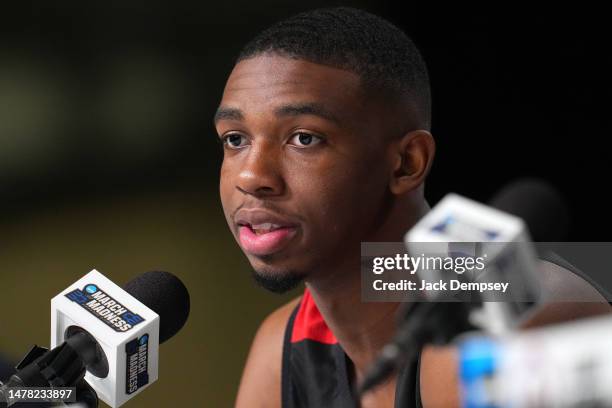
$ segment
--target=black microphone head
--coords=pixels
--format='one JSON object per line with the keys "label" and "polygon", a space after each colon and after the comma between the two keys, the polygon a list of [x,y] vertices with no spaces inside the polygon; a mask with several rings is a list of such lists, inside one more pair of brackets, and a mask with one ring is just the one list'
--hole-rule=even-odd
{"label": "black microphone head", "polygon": [[518,180],[509,184],[498,192],[490,202],[490,206],[522,218],[525,222],[529,230],[533,242],[563,242],[567,237],[570,221],[569,210],[561,194],[547,182],[537,179],[528,178]]}
{"label": "black microphone head", "polygon": [[124,285],[123,289],[148,307],[160,316],[160,327],[159,340],[160,344],[175,335],[184,325],[188,317],[190,309],[190,299],[189,294],[185,286],[178,277],[168,272],[160,271],[150,271],[142,274],[136,277]]}

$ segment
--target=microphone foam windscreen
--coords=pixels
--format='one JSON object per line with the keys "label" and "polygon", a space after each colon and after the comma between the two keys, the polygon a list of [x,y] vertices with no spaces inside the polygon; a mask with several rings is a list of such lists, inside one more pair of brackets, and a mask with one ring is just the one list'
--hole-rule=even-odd
{"label": "microphone foam windscreen", "polygon": [[521,179],[509,184],[496,194],[489,204],[493,207],[522,218],[526,223],[533,242],[560,242],[566,239],[570,223],[569,210],[562,196],[554,187],[542,180],[528,178],[530,179]]}
{"label": "microphone foam windscreen", "polygon": [[190,299],[189,294],[185,286],[178,277],[168,272],[160,271],[150,271],[142,274],[136,277],[124,285],[123,289],[151,309],[160,316],[160,327],[159,340],[160,344],[175,335],[184,325],[188,317],[190,309]]}

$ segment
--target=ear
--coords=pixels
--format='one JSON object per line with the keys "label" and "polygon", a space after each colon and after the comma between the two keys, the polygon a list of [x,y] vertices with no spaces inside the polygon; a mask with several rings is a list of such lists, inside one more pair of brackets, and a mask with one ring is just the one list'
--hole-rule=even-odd
{"label": "ear", "polygon": [[390,179],[390,189],[393,194],[400,195],[413,190],[420,186],[423,182],[429,171],[435,154],[435,142],[431,133],[425,130],[415,130],[406,134],[398,140],[391,144],[390,151],[392,158],[392,173]]}

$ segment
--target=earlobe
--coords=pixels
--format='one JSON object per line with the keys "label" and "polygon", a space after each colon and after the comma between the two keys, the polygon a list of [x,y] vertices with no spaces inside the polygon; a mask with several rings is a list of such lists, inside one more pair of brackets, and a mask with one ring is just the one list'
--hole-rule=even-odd
{"label": "earlobe", "polygon": [[435,142],[431,133],[425,130],[416,130],[408,133],[392,145],[393,165],[390,181],[390,189],[393,194],[400,195],[413,190],[422,184],[428,173],[434,158],[435,152]]}

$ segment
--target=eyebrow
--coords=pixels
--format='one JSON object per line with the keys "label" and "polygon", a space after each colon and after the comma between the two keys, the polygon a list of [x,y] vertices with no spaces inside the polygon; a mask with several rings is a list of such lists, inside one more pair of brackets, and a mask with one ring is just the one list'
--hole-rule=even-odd
{"label": "eyebrow", "polygon": [[214,116],[214,124],[221,120],[230,120],[241,121],[245,118],[241,110],[236,108],[219,107],[216,112]]}
{"label": "eyebrow", "polygon": [[[309,115],[321,117],[321,118],[338,123],[338,118],[322,105],[318,103],[299,103],[295,104],[288,104],[276,108],[274,112],[277,117],[293,117],[303,115]],[[214,123],[224,120],[244,121],[244,114],[239,108],[219,107],[214,116]]]}
{"label": "eyebrow", "polygon": [[278,107],[275,111],[276,116],[293,116],[308,115],[317,116],[330,121],[338,122],[337,116],[335,116],[328,110],[322,105],[317,103],[301,103],[297,104],[293,104],[285,105]]}

